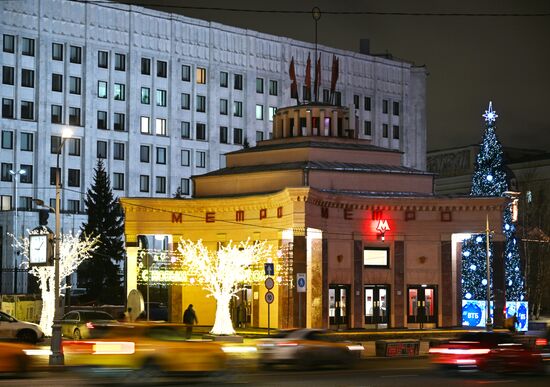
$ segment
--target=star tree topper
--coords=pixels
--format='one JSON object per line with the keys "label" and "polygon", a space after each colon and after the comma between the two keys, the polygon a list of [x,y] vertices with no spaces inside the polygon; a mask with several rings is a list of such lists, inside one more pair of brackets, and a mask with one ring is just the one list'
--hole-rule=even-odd
{"label": "star tree topper", "polygon": [[498,116],[496,113],[496,111],[493,111],[492,106],[492,101],[490,101],[489,104],[489,109],[485,111],[485,114],[483,114],[483,118],[484,117],[486,122],[490,125],[494,122],[497,120],[495,119],[499,117]]}

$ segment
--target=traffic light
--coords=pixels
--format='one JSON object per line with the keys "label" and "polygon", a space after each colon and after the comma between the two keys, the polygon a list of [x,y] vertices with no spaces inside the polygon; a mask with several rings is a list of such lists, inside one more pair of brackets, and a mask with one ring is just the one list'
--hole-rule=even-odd
{"label": "traffic light", "polygon": [[46,226],[48,222],[49,212],[48,210],[44,209],[40,209],[39,212],[39,225],[42,226]]}

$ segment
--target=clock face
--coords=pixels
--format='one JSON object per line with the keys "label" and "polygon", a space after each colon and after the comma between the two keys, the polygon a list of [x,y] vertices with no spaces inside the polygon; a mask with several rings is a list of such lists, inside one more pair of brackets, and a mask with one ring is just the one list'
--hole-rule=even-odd
{"label": "clock face", "polygon": [[48,247],[48,235],[29,235],[29,256],[30,264],[46,264],[48,261],[47,257]]}

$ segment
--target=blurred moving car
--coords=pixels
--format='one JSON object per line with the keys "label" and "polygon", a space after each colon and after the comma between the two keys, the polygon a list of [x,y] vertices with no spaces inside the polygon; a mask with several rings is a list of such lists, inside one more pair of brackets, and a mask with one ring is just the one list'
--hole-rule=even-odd
{"label": "blurred moving car", "polygon": [[74,310],[64,315],[61,321],[61,329],[63,337],[72,338],[75,340],[102,337],[111,326],[120,324],[111,315],[103,311],[87,310]]}
{"label": "blurred moving car", "polygon": [[303,367],[308,367],[316,365],[337,365],[347,367],[353,366],[359,358],[364,348],[361,344],[334,340],[329,331],[316,329],[295,329],[297,330],[282,331],[273,338],[259,340],[257,345],[259,366],[268,367],[273,365],[284,364],[295,365]]}
{"label": "blurred moving car", "polygon": [[545,372],[540,349],[518,341],[511,334],[498,332],[469,332],[452,341],[429,349],[431,357],[433,363],[446,369],[451,368],[462,370],[467,369],[474,369],[494,373],[527,371],[532,372]]}
{"label": "blurred moving car", "polygon": [[186,340],[185,326],[173,324],[158,324],[136,323],[109,327],[107,334],[103,338],[96,340],[74,341],[63,341],[63,349],[65,360],[65,365],[71,367],[89,367],[93,369],[114,370],[134,370],[128,376],[137,379],[170,373],[211,373],[225,370],[226,355],[219,343],[208,341]]}
{"label": "blurred moving car", "polygon": [[31,359],[27,354],[27,352],[33,349],[27,344],[3,342],[0,342],[0,375],[7,374],[21,374],[27,371],[30,365]]}
{"label": "blurred moving car", "polygon": [[4,312],[0,311],[0,339],[7,339],[30,343],[35,343],[44,339],[44,334],[41,328],[37,324],[21,321],[18,320]]}

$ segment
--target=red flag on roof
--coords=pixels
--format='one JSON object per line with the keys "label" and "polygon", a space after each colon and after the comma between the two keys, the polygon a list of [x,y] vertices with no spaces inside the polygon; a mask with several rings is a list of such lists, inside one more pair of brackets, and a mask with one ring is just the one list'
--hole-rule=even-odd
{"label": "red flag on roof", "polygon": [[307,64],[306,64],[305,85],[306,89],[305,94],[303,97],[304,100],[311,100],[311,63],[310,54],[308,54]]}
{"label": "red flag on roof", "polygon": [[321,59],[321,55],[319,52],[319,56],[317,59],[315,69],[314,91],[314,93],[315,101],[318,101],[318,91],[320,86],[321,80],[321,64],[320,57]]}
{"label": "red flag on roof", "polygon": [[338,59],[333,55],[332,65],[331,74],[331,85],[330,87],[331,93],[334,93],[338,76]]}
{"label": "red flag on roof", "polygon": [[292,57],[289,68],[289,72],[290,80],[294,82],[296,82],[296,76],[295,69],[294,58]]}

